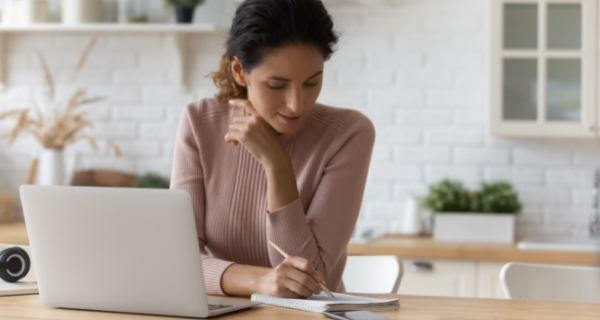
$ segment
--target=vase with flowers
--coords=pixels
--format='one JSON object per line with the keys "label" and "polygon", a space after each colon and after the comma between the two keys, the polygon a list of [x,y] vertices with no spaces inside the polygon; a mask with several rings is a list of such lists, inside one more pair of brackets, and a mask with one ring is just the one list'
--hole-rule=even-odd
{"label": "vase with flowers", "polygon": [[[38,171],[38,184],[47,185],[59,185],[63,184],[64,171],[63,150],[68,145],[81,140],[87,141],[94,150],[98,149],[95,138],[87,133],[83,132],[85,128],[92,127],[92,123],[85,117],[89,110],[79,110],[79,107],[97,102],[102,99],[98,97],[86,97],[85,89],[79,88],[66,100],[57,99],[55,92],[55,83],[42,52],[36,51],[36,55],[39,61],[43,72],[46,89],[46,100],[44,104],[40,104],[32,97],[29,108],[8,110],[0,114],[0,120],[13,119],[13,125],[5,133],[8,140],[8,145],[12,144],[19,135],[28,133],[34,135],[42,147],[39,158]],[[95,43],[93,38],[82,53],[71,76],[71,80],[74,80],[84,64]],[[120,150],[111,139],[107,139],[108,144],[113,150],[116,156],[120,157]]]}

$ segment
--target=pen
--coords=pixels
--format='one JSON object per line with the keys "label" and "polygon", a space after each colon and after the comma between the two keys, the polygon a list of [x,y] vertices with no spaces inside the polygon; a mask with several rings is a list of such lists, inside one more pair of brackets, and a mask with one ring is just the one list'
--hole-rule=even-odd
{"label": "pen", "polygon": [[[270,240],[268,240],[269,244],[272,246],[281,254],[286,258],[288,257],[288,254],[284,251],[272,241]],[[319,285],[323,291],[324,291],[333,298],[334,298],[333,294],[331,292],[326,286],[319,282],[318,283]]]}

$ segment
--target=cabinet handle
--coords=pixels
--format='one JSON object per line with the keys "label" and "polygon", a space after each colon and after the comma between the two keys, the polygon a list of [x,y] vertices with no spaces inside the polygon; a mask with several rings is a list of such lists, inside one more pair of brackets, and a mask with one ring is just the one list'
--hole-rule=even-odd
{"label": "cabinet handle", "polygon": [[414,262],[409,266],[409,270],[412,272],[429,272],[433,271],[433,267],[432,263],[428,262]]}

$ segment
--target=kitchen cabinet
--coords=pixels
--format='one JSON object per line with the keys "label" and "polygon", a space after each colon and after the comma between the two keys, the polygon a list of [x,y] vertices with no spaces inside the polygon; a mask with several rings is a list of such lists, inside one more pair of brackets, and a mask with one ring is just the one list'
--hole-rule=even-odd
{"label": "kitchen cabinet", "polygon": [[597,94],[598,84],[598,0],[493,0],[491,10],[490,91],[490,131],[492,135],[518,137],[598,138],[599,107]]}
{"label": "kitchen cabinet", "polygon": [[438,242],[428,237],[411,237],[396,235],[390,235],[364,243],[353,243],[348,246],[348,255],[394,255],[399,257],[403,260],[404,274],[398,293],[402,294],[417,295],[490,298],[505,299],[499,278],[500,271],[507,262],[517,262],[543,264],[552,264],[582,266],[597,266],[600,262],[597,252],[577,251],[521,250],[516,243],[506,244],[443,242]]}
{"label": "kitchen cabinet", "polygon": [[499,277],[501,269],[506,263],[478,261],[477,266],[475,296],[479,298],[486,298],[505,299],[505,297]]}
{"label": "kitchen cabinet", "polygon": [[424,260],[419,258],[418,260],[403,260],[404,271],[404,275],[398,292],[399,294],[456,297],[475,297],[476,266],[476,262],[466,261]]}

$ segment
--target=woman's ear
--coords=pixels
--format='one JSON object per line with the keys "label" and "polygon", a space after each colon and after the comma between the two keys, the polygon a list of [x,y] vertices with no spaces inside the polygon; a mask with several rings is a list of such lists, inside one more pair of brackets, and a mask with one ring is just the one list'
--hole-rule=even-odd
{"label": "woman's ear", "polygon": [[243,87],[247,86],[247,83],[245,75],[241,61],[236,57],[238,56],[234,56],[232,59],[231,64],[231,68],[233,76],[238,85],[243,86]]}

